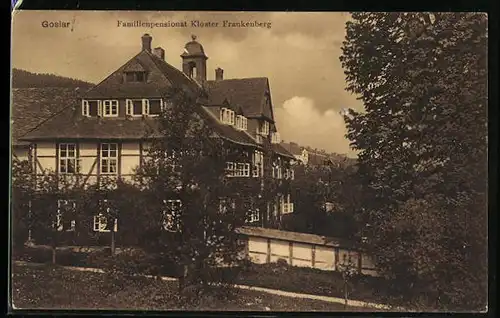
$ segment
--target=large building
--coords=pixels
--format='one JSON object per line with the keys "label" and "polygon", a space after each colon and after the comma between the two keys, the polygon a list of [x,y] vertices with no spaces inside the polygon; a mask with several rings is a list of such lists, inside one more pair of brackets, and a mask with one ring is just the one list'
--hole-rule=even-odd
{"label": "large building", "polygon": [[[145,159],[150,129],[155,127],[156,118],[166,104],[165,91],[174,85],[189,89],[204,88],[209,95],[200,107],[206,118],[215,128],[217,135],[248,154],[248,160],[241,162],[227,162],[228,175],[236,178],[263,179],[267,175],[275,179],[288,180],[293,178],[293,171],[289,163],[296,158],[281,146],[274,118],[270,86],[267,78],[224,79],[222,68],[215,69],[215,80],[207,80],[207,56],[202,45],[194,37],[185,45],[180,61],[181,71],[165,61],[165,51],[160,47],[152,48],[152,37],[145,33],[141,38],[142,49],[137,54],[91,89],[79,92],[78,97],[71,98],[56,114],[15,140],[29,146],[28,156],[33,165],[35,175],[41,175],[49,170],[59,174],[74,176],[84,184],[97,184],[103,176],[120,178],[131,181],[136,167]],[[292,199],[289,192],[279,194],[267,207],[267,211],[261,211],[249,220],[252,224],[264,226],[279,223],[282,214],[293,212]],[[99,225],[93,228],[99,232]],[[14,108],[17,102],[14,97]]]}

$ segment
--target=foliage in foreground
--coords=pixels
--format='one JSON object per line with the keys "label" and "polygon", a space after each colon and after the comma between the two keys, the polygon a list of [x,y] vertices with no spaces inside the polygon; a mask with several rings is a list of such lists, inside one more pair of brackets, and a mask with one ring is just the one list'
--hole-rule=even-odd
{"label": "foliage in foreground", "polygon": [[357,94],[364,104],[365,112],[350,111],[345,117],[352,146],[359,151],[359,171],[363,184],[362,210],[358,217],[364,225],[360,234],[368,238],[366,248],[373,254],[382,273],[394,282],[391,300],[396,303],[447,310],[484,310],[487,302],[487,129],[487,15],[479,13],[354,13],[352,21],[347,23],[347,36],[343,44],[341,60],[347,79],[348,91]]}

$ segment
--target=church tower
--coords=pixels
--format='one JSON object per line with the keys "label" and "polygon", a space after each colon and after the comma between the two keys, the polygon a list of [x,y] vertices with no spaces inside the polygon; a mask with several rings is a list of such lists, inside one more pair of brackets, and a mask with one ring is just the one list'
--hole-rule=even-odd
{"label": "church tower", "polygon": [[184,47],[184,51],[181,55],[182,61],[182,69],[185,74],[189,77],[194,79],[200,84],[206,81],[206,60],[209,58],[205,55],[203,47],[200,43],[196,41],[196,36],[192,34],[192,41],[188,42]]}

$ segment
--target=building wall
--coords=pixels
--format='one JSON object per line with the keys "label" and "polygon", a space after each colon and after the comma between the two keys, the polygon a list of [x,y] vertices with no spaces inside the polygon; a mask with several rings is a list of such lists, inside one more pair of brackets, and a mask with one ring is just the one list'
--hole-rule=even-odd
{"label": "building wall", "polygon": [[[100,143],[97,141],[73,142],[68,140],[67,143],[75,143],[77,147],[77,152],[79,160],[80,169],[80,173],[87,182],[85,184],[92,184],[96,182],[99,175],[103,175],[100,172]],[[123,142],[117,142],[118,146],[118,167],[116,176],[120,176],[127,180],[132,180],[132,177],[140,163],[141,153],[141,143],[138,141],[125,141]],[[58,145],[56,142],[39,142],[34,145],[33,155],[35,159],[35,168],[38,175],[44,170],[57,171],[58,167],[59,154],[57,149]]]}
{"label": "building wall", "polygon": [[365,275],[377,276],[377,272],[370,256],[348,248],[338,246],[314,244],[307,242],[299,242],[282,239],[266,238],[245,234],[247,245],[247,255],[252,262],[260,264],[277,262],[279,259],[283,259],[289,264],[293,266],[314,268],[323,270],[336,271],[340,271],[344,261],[348,261],[351,257],[351,263],[356,271]]}

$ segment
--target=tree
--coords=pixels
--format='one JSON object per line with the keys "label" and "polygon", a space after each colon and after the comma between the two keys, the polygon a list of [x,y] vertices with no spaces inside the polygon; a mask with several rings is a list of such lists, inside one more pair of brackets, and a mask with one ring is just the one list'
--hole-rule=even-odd
{"label": "tree", "polygon": [[365,112],[350,111],[345,117],[351,146],[359,151],[359,173],[363,183],[363,206],[359,218],[364,226],[360,235],[368,238],[366,248],[374,254],[381,272],[395,282],[394,294],[402,295],[405,305],[418,303],[418,294],[426,294],[426,305],[439,309],[484,309],[486,303],[487,265],[487,228],[486,224],[487,104],[487,16],[479,13],[354,13],[346,26],[347,34],[343,44],[341,60],[347,79],[347,90],[358,95],[365,105]]}
{"label": "tree", "polygon": [[168,101],[157,121],[158,125],[151,132],[152,137],[147,152],[148,160],[144,161],[137,172],[135,181],[141,190],[144,205],[141,212],[145,219],[142,225],[146,227],[140,243],[144,249],[157,257],[157,264],[178,264],[181,269],[179,287],[182,291],[189,287],[201,292],[209,291],[209,283],[226,283],[218,274],[220,265],[231,266],[238,263],[241,249],[235,229],[244,224],[247,213],[248,203],[238,190],[238,178],[227,178],[226,173],[226,161],[249,161],[252,153],[242,152],[218,136],[210,122],[210,115],[202,109],[201,101],[204,96],[203,91],[193,91],[174,87],[163,96]]}
{"label": "tree", "polygon": [[63,175],[58,174],[53,171],[47,169],[37,176],[35,181],[29,185],[31,196],[30,213],[28,219],[29,228],[32,229],[37,241],[49,244],[52,250],[52,263],[56,264],[56,251],[61,242],[64,238],[67,231],[74,232],[78,215],[75,198],[78,197],[79,188],[75,186],[74,180]]}
{"label": "tree", "polygon": [[24,161],[12,160],[12,175],[11,216],[13,247],[14,248],[22,247],[26,241],[30,239],[31,234],[29,226],[29,220],[33,195],[33,188],[31,166],[27,160]]}
{"label": "tree", "polygon": [[[291,184],[295,193],[294,198],[296,210],[291,221],[287,225],[287,229],[294,231],[303,232],[320,235],[339,237],[349,237],[355,234],[355,211],[360,191],[358,188],[354,166],[335,164],[331,164],[322,166],[312,166],[300,165],[295,168],[295,178]],[[327,211],[326,202],[332,203],[333,207]]]}

